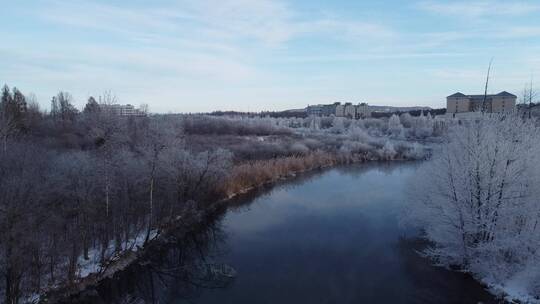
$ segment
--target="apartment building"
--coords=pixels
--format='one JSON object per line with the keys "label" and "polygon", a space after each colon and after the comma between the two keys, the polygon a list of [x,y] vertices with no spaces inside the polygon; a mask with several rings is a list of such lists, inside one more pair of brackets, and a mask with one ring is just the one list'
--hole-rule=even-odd
{"label": "apartment building", "polygon": [[105,110],[110,111],[115,115],[120,116],[144,116],[147,114],[144,112],[130,104],[123,105],[119,104],[113,104],[111,105],[100,105],[101,108]]}
{"label": "apartment building", "polygon": [[359,103],[358,105],[354,105],[350,102],[342,104],[339,102],[331,104],[326,104],[312,105],[307,107],[306,110],[308,116],[328,116],[345,117],[353,119],[357,119],[369,117],[371,116],[371,112],[369,107],[367,103]]}
{"label": "apartment building", "polygon": [[484,110],[485,112],[492,113],[509,112],[515,110],[517,96],[504,91],[497,94],[483,95],[468,95],[458,92],[447,97],[447,114],[463,113],[468,112],[478,112]]}

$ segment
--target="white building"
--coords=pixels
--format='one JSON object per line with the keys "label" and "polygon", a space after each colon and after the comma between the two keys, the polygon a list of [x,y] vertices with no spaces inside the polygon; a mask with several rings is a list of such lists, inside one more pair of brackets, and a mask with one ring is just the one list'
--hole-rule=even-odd
{"label": "white building", "polygon": [[117,104],[114,104],[110,105],[100,105],[103,111],[104,110],[111,111],[113,115],[122,116],[146,116],[146,112],[136,108],[133,105],[129,104],[123,105]]}
{"label": "white building", "polygon": [[359,103],[358,105],[354,105],[350,102],[342,104],[339,102],[331,104],[325,104],[311,105],[306,108],[307,116],[328,116],[345,117],[353,119],[358,119],[362,118],[371,117],[371,112],[370,108],[367,103]]}

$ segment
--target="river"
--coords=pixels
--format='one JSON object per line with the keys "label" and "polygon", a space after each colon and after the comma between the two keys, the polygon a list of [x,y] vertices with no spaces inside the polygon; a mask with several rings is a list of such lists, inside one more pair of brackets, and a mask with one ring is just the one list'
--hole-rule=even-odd
{"label": "river", "polygon": [[497,303],[484,289],[468,275],[435,267],[416,253],[423,246],[416,238],[418,231],[399,226],[399,214],[407,205],[407,185],[417,168],[417,164],[373,164],[330,169],[321,173],[309,174],[276,186],[253,197],[243,197],[199,231],[176,241],[166,250],[151,255],[147,263],[136,265],[114,278],[103,283],[85,298],[90,303],[357,303]]}

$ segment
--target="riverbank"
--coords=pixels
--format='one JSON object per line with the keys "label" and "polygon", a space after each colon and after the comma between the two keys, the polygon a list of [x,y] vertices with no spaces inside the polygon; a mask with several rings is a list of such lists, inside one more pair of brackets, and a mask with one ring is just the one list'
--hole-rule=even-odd
{"label": "riverbank", "polygon": [[[415,173],[417,162],[379,162],[341,166],[299,174],[296,178],[279,181],[273,186],[263,187],[227,201],[226,213],[221,210],[199,230],[187,233],[183,237],[173,231],[168,237],[169,243],[154,248],[138,262],[86,292],[75,303],[170,303],[181,304],[250,303],[263,300],[275,303],[289,304],[302,302],[317,303],[331,302],[336,303],[477,303],[494,304],[499,303],[468,275],[434,266],[426,259],[417,254],[418,249],[413,242],[416,232],[402,229],[396,220],[403,208],[407,208],[407,202],[401,198],[407,189],[407,182]],[[239,274],[232,280],[214,280],[206,275],[208,270],[221,265],[232,265]]]}
{"label": "riverbank", "polygon": [[371,160],[417,159],[423,157],[426,147],[416,142],[429,136],[410,132],[393,133],[387,120],[374,119],[356,120],[339,118],[321,121],[317,119],[274,119],[258,117],[216,117],[205,115],[154,115],[127,119],[110,116],[106,113],[84,113],[70,118],[69,123],[59,123],[57,116],[45,115],[23,137],[13,138],[8,150],[0,155],[4,179],[0,181],[0,195],[11,198],[2,202],[3,215],[0,219],[6,224],[0,248],[4,256],[0,271],[6,274],[0,287],[0,295],[6,303],[26,301],[44,292],[68,284],[75,285],[91,273],[101,273],[108,261],[121,259],[117,253],[138,248],[147,240],[145,232],[159,229],[190,208],[204,211],[219,200],[299,172],[341,163]]}
{"label": "riverbank", "polygon": [[[169,231],[173,230],[179,234],[179,228],[184,229],[180,233],[189,233],[192,227],[197,227],[198,223],[204,222],[208,217],[212,217],[217,211],[227,206],[228,202],[235,198],[282,181],[294,178],[300,175],[340,165],[366,162],[377,160],[364,154],[351,156],[328,153],[318,151],[305,156],[279,158],[245,163],[234,167],[229,177],[223,184],[224,198],[220,199],[214,203],[208,204],[206,209],[194,214],[184,214],[173,219],[155,231],[154,237],[145,244],[140,243],[125,251],[118,253],[97,273],[92,273],[69,284],[54,288],[48,291],[39,299],[39,303],[61,303],[89,288],[95,286],[105,279],[110,278],[130,265],[136,262],[152,248],[166,242]],[[404,156],[394,160],[405,161]]]}

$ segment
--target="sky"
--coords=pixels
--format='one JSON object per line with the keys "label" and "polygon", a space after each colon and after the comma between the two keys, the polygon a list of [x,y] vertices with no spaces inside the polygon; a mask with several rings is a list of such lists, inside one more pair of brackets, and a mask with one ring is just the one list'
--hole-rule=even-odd
{"label": "sky", "polygon": [[77,0],[63,1],[25,0],[2,0],[0,6],[0,83],[18,87],[24,93],[34,93],[42,107],[47,108],[53,95],[62,90],[72,93],[75,106],[82,108],[89,97],[112,91],[121,103],[148,104],[151,112],[204,112],[217,110],[257,111],[302,108],[310,104],[341,102],[365,102],[375,105],[446,107],[445,97],[457,91],[469,94],[482,94],[488,62],[494,58],[489,92],[496,93],[505,90],[518,95],[532,78],[540,78],[540,1],[424,1],[382,0],[378,1],[266,0],[123,0],[103,1]]}

